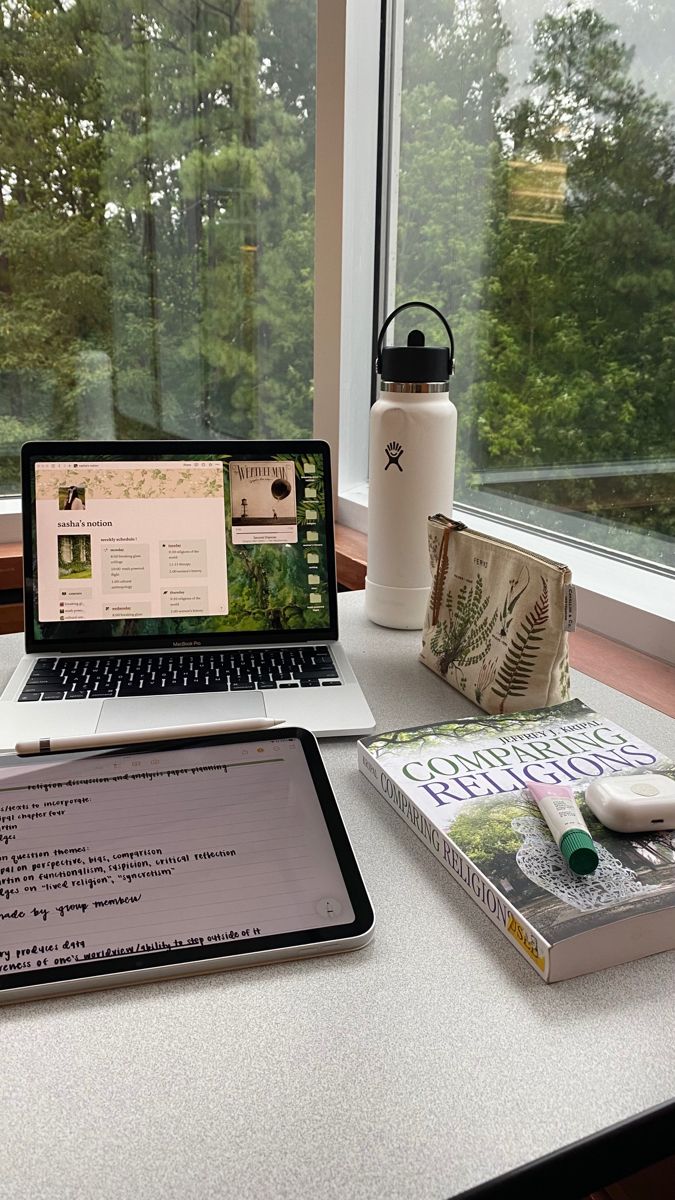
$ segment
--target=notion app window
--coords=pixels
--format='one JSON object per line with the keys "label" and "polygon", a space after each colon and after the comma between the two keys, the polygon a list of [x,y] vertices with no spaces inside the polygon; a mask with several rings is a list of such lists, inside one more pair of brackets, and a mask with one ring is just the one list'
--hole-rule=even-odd
{"label": "notion app window", "polygon": [[223,464],[211,461],[144,462],[130,463],[72,461],[35,464],[37,556],[39,581],[38,614],[40,622],[113,621],[129,618],[211,616],[228,614],[228,599]]}

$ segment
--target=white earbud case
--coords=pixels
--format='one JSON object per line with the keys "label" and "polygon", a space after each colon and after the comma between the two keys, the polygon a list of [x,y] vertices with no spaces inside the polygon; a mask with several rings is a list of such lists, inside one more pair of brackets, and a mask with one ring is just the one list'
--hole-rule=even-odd
{"label": "white earbud case", "polygon": [[585,795],[586,804],[602,824],[610,829],[621,832],[655,832],[675,829],[675,780],[666,775],[646,774],[642,775],[620,775],[600,778],[589,782]]}

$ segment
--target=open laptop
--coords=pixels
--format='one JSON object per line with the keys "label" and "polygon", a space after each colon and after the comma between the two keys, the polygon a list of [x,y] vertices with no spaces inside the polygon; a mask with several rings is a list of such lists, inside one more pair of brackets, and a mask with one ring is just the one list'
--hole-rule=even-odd
{"label": "open laptop", "polygon": [[22,448],[22,475],[26,652],[0,699],[0,741],[5,749],[17,740],[102,733],[259,717],[282,719],[324,735],[358,734],[374,728],[374,719],[339,641],[329,446],[321,441],[32,442]]}

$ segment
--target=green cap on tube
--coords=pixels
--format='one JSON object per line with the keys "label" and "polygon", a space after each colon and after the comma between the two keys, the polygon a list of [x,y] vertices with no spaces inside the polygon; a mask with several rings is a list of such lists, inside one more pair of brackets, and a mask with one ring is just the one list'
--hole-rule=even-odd
{"label": "green cap on tube", "polygon": [[588,875],[595,871],[599,862],[599,857],[592,838],[588,833],[580,829],[575,829],[564,832],[560,842],[560,850],[574,872],[581,875]]}

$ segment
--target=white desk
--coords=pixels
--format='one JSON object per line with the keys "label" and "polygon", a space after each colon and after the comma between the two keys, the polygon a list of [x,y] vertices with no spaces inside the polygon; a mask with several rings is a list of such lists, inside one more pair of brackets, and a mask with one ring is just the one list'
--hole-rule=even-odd
{"label": "white desk", "polygon": [[[329,771],[377,914],[376,936],[368,948],[352,954],[16,1006],[0,1010],[2,1030],[0,1200],[268,1200],[442,1200],[675,1097],[675,954],[666,954],[565,983],[546,986],[357,770],[354,740],[322,743]],[[340,596],[342,634],[381,729],[470,713],[471,706],[415,660],[419,635],[376,628],[362,617],[362,592]],[[675,722],[583,676],[574,675],[574,693],[673,755],[675,751]],[[20,635],[0,641],[1,682],[22,648]],[[581,1046],[590,1068],[570,1070],[570,1050]]]}

